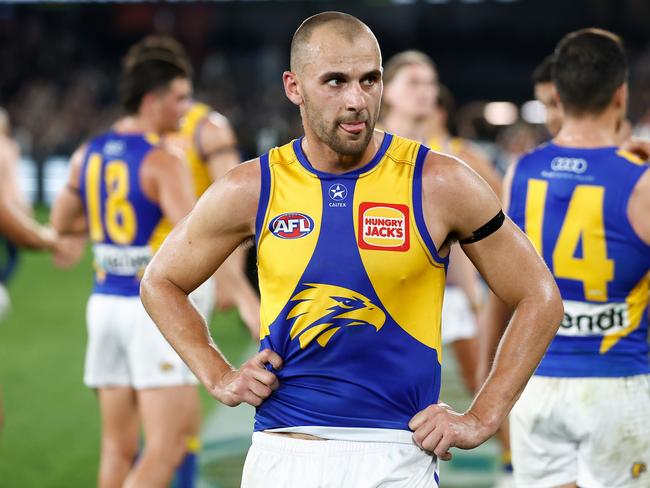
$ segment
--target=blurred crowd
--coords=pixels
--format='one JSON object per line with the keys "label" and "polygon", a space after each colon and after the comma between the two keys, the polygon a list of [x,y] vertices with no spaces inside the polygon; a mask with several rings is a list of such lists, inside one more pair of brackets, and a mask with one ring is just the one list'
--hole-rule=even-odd
{"label": "blurred crowd", "polygon": [[[0,64],[3,70],[0,79],[0,105],[8,111],[13,135],[20,145],[22,154],[30,156],[38,164],[53,156],[67,157],[82,141],[106,129],[118,117],[117,98],[117,82],[121,59],[128,44],[142,35],[115,35],[114,39],[61,29],[44,18],[31,17],[2,24],[5,37],[15,42],[0,42]],[[280,76],[288,63],[286,49],[272,43],[261,47],[229,46],[206,41],[200,51],[193,54],[195,73],[195,97],[211,105],[229,118],[237,133],[243,158],[251,157],[300,133],[300,116],[284,95]],[[483,141],[483,147],[501,172],[514,159],[548,137],[542,123],[529,123],[519,116],[504,124],[492,124],[485,118],[485,105],[490,95],[486,93],[486,100],[466,103],[451,112],[450,123],[452,133],[471,140]],[[650,49],[632,58],[630,116],[638,134],[650,137]],[[158,31],[173,30],[165,16],[154,26]],[[453,92],[453,80],[446,80],[444,66],[438,66],[442,83],[448,82]]]}

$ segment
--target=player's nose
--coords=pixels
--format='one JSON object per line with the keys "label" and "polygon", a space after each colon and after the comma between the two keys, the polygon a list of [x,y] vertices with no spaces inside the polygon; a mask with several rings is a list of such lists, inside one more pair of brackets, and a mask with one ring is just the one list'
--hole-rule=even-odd
{"label": "player's nose", "polygon": [[360,84],[361,83],[350,83],[349,87],[346,91],[345,97],[346,107],[347,110],[353,110],[358,112],[366,108],[367,103],[364,91]]}

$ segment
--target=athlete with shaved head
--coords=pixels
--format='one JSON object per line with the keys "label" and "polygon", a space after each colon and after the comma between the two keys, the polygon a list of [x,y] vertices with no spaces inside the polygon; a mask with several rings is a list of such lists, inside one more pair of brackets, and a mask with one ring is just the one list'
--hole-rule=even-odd
{"label": "athlete with shaved head", "polygon": [[[431,152],[419,143],[374,129],[382,95],[382,60],[378,42],[368,27],[352,15],[328,11],[306,19],[293,36],[290,70],[282,75],[286,95],[300,110],[305,133],[301,138],[235,168],[206,192],[188,218],[176,227],[148,267],[141,285],[142,301],[161,331],[215,398],[230,407],[245,402],[257,407],[252,445],[244,469],[242,487],[401,486],[430,487],[438,484],[438,459],[450,460],[450,447],[473,448],[488,439],[500,425],[539,362],[563,315],[560,298],[554,280],[526,237],[501,213],[499,201],[482,179],[457,159]],[[491,373],[467,412],[457,413],[438,401],[440,382],[440,315],[449,247],[456,239],[498,296],[516,310]],[[212,340],[204,321],[192,306],[187,295],[208,277],[242,241],[254,238],[257,248],[261,302],[260,352],[238,369],[229,364]]]}

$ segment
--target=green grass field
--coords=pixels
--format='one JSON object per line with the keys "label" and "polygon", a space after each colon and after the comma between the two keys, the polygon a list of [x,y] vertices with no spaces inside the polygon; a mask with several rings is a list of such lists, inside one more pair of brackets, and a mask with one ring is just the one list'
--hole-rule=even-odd
{"label": "green grass field", "polygon": [[[95,484],[99,450],[99,416],[94,394],[82,384],[83,363],[86,339],[85,318],[85,304],[92,285],[92,278],[89,253],[75,269],[64,271],[55,268],[47,254],[24,252],[21,257],[20,267],[9,287],[13,307],[8,317],[0,325],[0,378],[5,414],[5,425],[0,437],[0,486],[4,488],[15,487],[89,487]],[[237,359],[250,341],[235,312],[218,315],[213,322],[213,334],[227,357]],[[202,399],[205,413],[209,412],[216,403],[203,391]]]}

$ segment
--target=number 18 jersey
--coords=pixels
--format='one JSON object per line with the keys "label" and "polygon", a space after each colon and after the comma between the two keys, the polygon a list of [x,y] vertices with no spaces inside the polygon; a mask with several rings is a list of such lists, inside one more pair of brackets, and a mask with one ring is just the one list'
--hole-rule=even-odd
{"label": "number 18 jersey", "polygon": [[140,279],[153,253],[160,246],[158,229],[162,220],[161,208],[145,195],[140,184],[140,167],[150,151],[156,147],[158,137],[152,134],[123,134],[109,132],[90,140],[82,169],[80,184],[80,194],[85,206],[90,238],[93,247],[95,274],[94,293],[127,296],[138,296]]}
{"label": "number 18 jersey", "polygon": [[521,159],[514,174],[511,192],[510,217],[527,235],[554,274],[566,308],[563,321],[536,373],[543,376],[566,377],[619,377],[650,373],[648,358],[648,301],[650,261],[650,247],[637,236],[627,217],[627,206],[634,187],[648,167],[634,156],[615,147],[589,148],[570,148],[549,143],[538,148]]}

